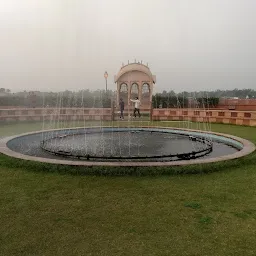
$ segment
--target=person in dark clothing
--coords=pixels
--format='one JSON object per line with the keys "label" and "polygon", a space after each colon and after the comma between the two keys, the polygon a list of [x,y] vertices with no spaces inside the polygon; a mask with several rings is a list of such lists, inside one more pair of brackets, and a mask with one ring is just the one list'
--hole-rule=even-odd
{"label": "person in dark clothing", "polygon": [[123,115],[124,107],[124,102],[122,98],[121,98],[119,103],[120,109],[120,119],[122,119],[123,121],[124,117],[124,113]]}

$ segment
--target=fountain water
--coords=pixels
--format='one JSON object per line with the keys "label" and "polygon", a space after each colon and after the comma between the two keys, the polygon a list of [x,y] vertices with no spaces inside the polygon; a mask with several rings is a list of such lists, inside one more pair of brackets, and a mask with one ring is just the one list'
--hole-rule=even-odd
{"label": "fountain water", "polygon": [[[206,102],[199,105],[197,96],[193,95],[189,103],[185,102],[184,97],[168,98],[166,102],[158,102],[157,97],[154,102],[154,108],[164,105],[158,112],[173,120],[166,125],[165,121],[154,121],[139,119],[130,119],[128,115],[131,111],[131,105],[125,106],[129,109],[124,121],[119,119],[119,113],[113,121],[111,111],[107,102],[105,92],[99,92],[93,96],[91,104],[85,92],[73,93],[61,92],[57,94],[54,107],[48,105],[46,98],[44,101],[42,131],[6,139],[6,146],[2,146],[9,155],[17,157],[23,157],[27,159],[65,164],[92,165],[136,165],[156,165],[163,164],[168,165],[191,164],[197,161],[218,161],[226,156],[235,158],[248,152],[244,147],[243,140],[216,134],[210,133],[210,124],[208,120],[209,105],[206,96]],[[188,113],[200,111],[200,122],[195,122]],[[115,112],[119,111],[116,104]],[[114,98],[109,92],[109,97]],[[92,108],[87,108],[88,104]]]}
{"label": "fountain water", "polygon": [[[160,129],[160,123],[154,127],[150,127],[150,120],[146,121],[146,126],[144,121],[130,118],[131,106],[128,102],[128,116],[125,122],[117,118],[117,121],[112,120],[108,122],[104,121],[104,96],[102,92],[94,97],[93,106],[89,113],[93,111],[96,115],[93,121],[87,121],[84,111],[84,91],[80,94],[75,93],[68,97],[68,108],[64,107],[63,93],[58,93],[56,101],[56,106],[50,113],[46,108],[45,113],[49,114],[48,117],[49,122],[45,123],[45,117],[43,123],[43,129],[41,138],[41,148],[45,151],[52,154],[60,156],[89,160],[94,159],[122,161],[158,159],[160,161],[169,161],[181,159],[193,159],[207,155],[212,151],[212,142],[207,133],[202,136],[198,135],[197,136],[188,134],[181,131],[170,131]],[[178,128],[190,128],[191,121],[187,120],[178,122]],[[179,111],[183,111],[185,106],[182,107],[178,97],[177,104]],[[202,127],[207,128],[209,124],[204,123]],[[167,101],[167,107],[171,103]],[[46,132],[46,128],[51,131]]]}

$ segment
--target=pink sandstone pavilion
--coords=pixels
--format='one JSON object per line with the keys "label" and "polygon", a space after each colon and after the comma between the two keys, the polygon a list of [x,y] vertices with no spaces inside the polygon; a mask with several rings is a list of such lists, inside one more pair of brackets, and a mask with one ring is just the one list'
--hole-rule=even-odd
{"label": "pink sandstone pavilion", "polygon": [[142,107],[145,109],[150,109],[151,107],[152,98],[153,90],[153,86],[156,82],[156,76],[152,74],[148,66],[136,61],[134,63],[126,64],[128,65],[123,65],[117,75],[115,75],[114,80],[117,86],[117,103],[122,98],[125,104],[126,104],[136,97],[138,97],[141,102]]}

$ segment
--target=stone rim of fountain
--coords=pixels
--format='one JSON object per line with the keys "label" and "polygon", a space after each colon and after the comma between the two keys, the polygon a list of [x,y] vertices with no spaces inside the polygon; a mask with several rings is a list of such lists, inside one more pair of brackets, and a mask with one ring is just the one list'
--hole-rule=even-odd
{"label": "stone rim of fountain", "polygon": [[[7,143],[12,140],[24,136],[40,133],[43,131],[37,131],[25,133],[22,134],[4,138],[0,142],[0,153],[8,156],[20,159],[45,163],[75,166],[98,166],[121,167],[149,167],[156,166],[154,167],[176,166],[180,166],[200,164],[204,164],[217,162],[237,159],[250,154],[255,151],[256,147],[251,141],[232,135],[214,132],[191,129],[171,127],[147,126],[137,127],[140,128],[149,128],[168,129],[195,132],[199,132],[199,133],[216,135],[236,141],[242,144],[244,146],[241,150],[234,153],[222,156],[209,158],[205,159],[199,159],[185,160],[166,162],[132,162],[128,162],[120,161],[116,162],[88,161],[82,161],[55,159],[47,158],[25,155],[14,151],[7,147]],[[84,128],[86,127],[75,127],[70,129]],[[45,130],[46,131],[61,130],[59,129],[52,129],[50,130]],[[110,128],[107,125],[106,128]],[[99,127],[98,125],[94,128]]]}

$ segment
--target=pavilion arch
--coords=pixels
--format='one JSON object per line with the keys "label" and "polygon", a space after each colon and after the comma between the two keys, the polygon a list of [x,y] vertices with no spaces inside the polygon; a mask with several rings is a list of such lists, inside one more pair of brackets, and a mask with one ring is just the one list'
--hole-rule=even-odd
{"label": "pavilion arch", "polygon": [[122,83],[121,85],[120,83],[120,88],[119,95],[120,99],[122,98],[126,106],[128,102],[128,85],[126,83]]}
{"label": "pavilion arch", "polygon": [[146,103],[149,102],[150,100],[150,87],[149,83],[143,83],[142,86],[141,101],[142,105],[148,104]]}
{"label": "pavilion arch", "polygon": [[139,85],[135,82],[133,83],[132,83],[131,87],[131,91],[130,95],[131,99],[135,99],[137,96],[139,99]]}

